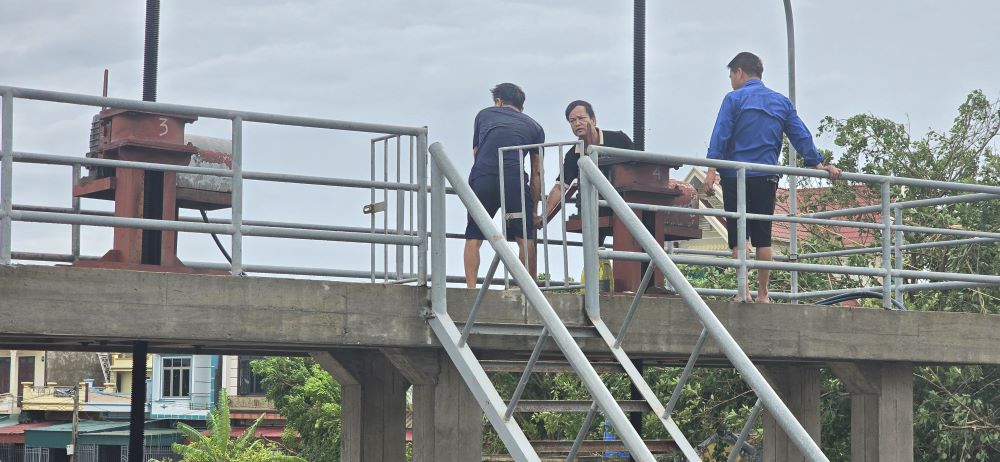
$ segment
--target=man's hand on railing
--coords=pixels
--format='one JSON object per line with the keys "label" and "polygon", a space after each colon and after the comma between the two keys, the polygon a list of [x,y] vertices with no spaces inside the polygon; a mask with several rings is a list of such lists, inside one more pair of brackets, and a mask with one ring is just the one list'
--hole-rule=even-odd
{"label": "man's hand on railing", "polygon": [[842,170],[832,165],[825,165],[821,163],[816,165],[815,169],[823,170],[828,172],[831,180],[838,180],[842,173]]}
{"label": "man's hand on railing", "polygon": [[717,173],[715,168],[709,168],[706,174],[706,177],[703,186],[703,190],[705,194],[709,196],[714,196],[715,192],[714,188],[718,182],[718,178]]}

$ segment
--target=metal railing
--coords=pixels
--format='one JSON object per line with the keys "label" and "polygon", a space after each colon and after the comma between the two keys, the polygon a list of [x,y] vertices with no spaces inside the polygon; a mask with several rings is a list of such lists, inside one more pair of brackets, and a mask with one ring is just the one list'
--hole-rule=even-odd
{"label": "metal railing", "polygon": [[[0,139],[0,264],[7,265],[13,260],[70,262],[97,258],[79,254],[79,226],[113,227],[225,235],[231,236],[231,263],[184,262],[187,266],[199,269],[228,270],[233,276],[250,272],[374,279],[378,277],[395,282],[413,282],[423,286],[427,279],[427,202],[426,159],[427,129],[423,127],[408,127],[140,101],[4,86],[0,86],[2,101]],[[22,152],[14,150],[13,135],[14,99],[20,99],[230,120],[232,141],[232,170]],[[78,182],[81,167],[129,168],[230,178],[232,201],[230,217],[204,223],[196,218],[185,217],[175,221],[117,217],[104,212],[80,209],[79,199],[74,199],[72,208],[42,207],[13,203],[13,171],[15,162],[67,166],[71,168],[73,185]],[[380,182],[373,179],[344,178],[247,171],[243,169],[243,129],[246,122],[322,129],[387,134],[380,140],[409,138],[411,145],[410,177],[405,183],[397,173],[396,181],[389,181],[387,171]],[[249,180],[372,190],[395,191],[398,199],[409,191],[408,205],[401,200],[396,204],[397,228],[376,233],[372,228],[244,220],[243,185]],[[263,237],[361,243],[396,247],[397,265],[394,271],[384,268],[379,272],[374,267],[367,270],[246,264],[244,260],[244,237]],[[16,252],[11,248],[12,221],[72,225],[73,240],[71,254]],[[413,247],[410,271],[404,274],[400,260],[403,246]],[[408,219],[409,226],[401,226]]]}
{"label": "metal railing", "polygon": [[[875,247],[841,249],[788,256],[769,262],[748,260],[745,240],[738,239],[737,259],[730,258],[730,252],[677,249],[672,249],[671,261],[682,264],[737,268],[738,287],[744,287],[749,269],[763,269],[862,276],[882,279],[882,285],[865,289],[883,291],[883,309],[893,309],[893,298],[900,302],[902,293],[923,290],[958,289],[1000,285],[1000,276],[977,274],[903,269],[903,263],[906,251],[931,248],[991,244],[1000,240],[999,232],[916,226],[903,224],[905,210],[922,207],[929,207],[1000,199],[1000,187],[984,185],[844,172],[840,180],[878,185],[881,191],[879,204],[875,205],[817,212],[805,215],[765,215],[746,213],[745,183],[748,171],[781,175],[795,175],[799,177],[828,178],[828,173],[819,170],[695,158],[594,146],[589,149],[593,154],[652,163],[682,164],[735,170],[737,174],[738,211],[734,212],[710,209],[694,210],[677,207],[628,204],[631,209],[669,211],[738,220],[738,235],[746,235],[747,220],[755,220],[876,230],[881,236],[881,246]],[[937,198],[894,202],[890,193],[892,185],[935,189],[969,194],[947,195]],[[844,265],[801,263],[802,260],[863,254],[881,254],[880,267],[855,267]],[[855,291],[860,289],[817,290],[802,292],[794,285],[791,292],[773,292],[771,297],[792,300],[808,300]],[[599,257],[615,259],[649,261],[649,255],[633,252],[599,251]],[[933,242],[906,244],[905,233],[951,236],[960,238]],[[882,216],[878,223],[833,218],[875,212]],[[703,295],[735,295],[742,298],[741,291],[718,289],[696,289]],[[901,278],[918,280],[909,284],[903,284]]]}

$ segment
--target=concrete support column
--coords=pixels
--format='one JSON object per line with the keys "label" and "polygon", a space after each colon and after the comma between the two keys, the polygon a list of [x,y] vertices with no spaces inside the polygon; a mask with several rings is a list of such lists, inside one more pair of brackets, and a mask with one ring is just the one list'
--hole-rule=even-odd
{"label": "concrete support column", "polygon": [[[820,397],[821,389],[819,366],[777,365],[763,367],[762,371],[775,390],[812,438],[819,444],[821,431]],[[765,462],[791,462],[806,461],[792,441],[769,414],[765,412],[763,419],[764,442],[763,451]]]}
{"label": "concrete support column", "polygon": [[345,462],[396,462],[405,460],[405,434],[406,392],[410,384],[379,350],[345,349],[312,355],[314,359],[340,383],[342,388],[341,441],[341,460]]}
{"label": "concrete support column", "polygon": [[18,350],[10,350],[10,360],[9,381],[11,390],[9,392],[14,396],[15,400],[21,395],[19,375],[19,363]]}
{"label": "concrete support column", "polygon": [[414,462],[465,461],[480,461],[482,457],[483,414],[478,403],[453,364],[443,351],[392,350],[382,350],[413,385],[413,424]]}
{"label": "concrete support column", "polygon": [[851,450],[853,462],[910,462],[914,461],[913,444],[913,366],[908,363],[881,362],[877,363],[831,363],[831,368],[851,395]]}

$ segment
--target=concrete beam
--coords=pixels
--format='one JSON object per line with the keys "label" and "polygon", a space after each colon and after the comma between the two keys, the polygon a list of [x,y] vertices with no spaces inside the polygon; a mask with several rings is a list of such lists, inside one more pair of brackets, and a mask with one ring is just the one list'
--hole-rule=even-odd
{"label": "concrete beam", "polygon": [[853,462],[885,462],[889,461],[910,462],[914,461],[913,444],[913,366],[907,363],[832,363],[831,368],[851,394],[851,449]]}
{"label": "concrete beam", "polygon": [[[259,352],[281,354],[321,351],[342,347],[435,348],[439,346],[423,317],[428,289],[407,286],[270,278],[193,275],[24,265],[0,268],[0,346],[17,349],[127,351],[132,341],[149,340],[151,351],[212,353]],[[995,332],[1000,331],[1000,316],[949,312],[903,312],[804,305],[709,304],[751,358],[757,361],[888,361],[918,364],[1000,364],[1000,349],[995,348]],[[652,297],[644,299],[623,347],[634,357],[685,359],[702,328],[678,298]],[[490,291],[480,316],[482,322],[538,323],[537,316],[525,306],[517,292]],[[473,335],[470,344],[479,352],[528,353],[536,339]],[[581,297],[575,294],[549,294],[548,298],[569,326],[586,326]],[[476,296],[475,290],[449,289],[449,308],[454,320],[464,320]],[[602,311],[609,326],[616,329],[628,308],[630,297],[620,296],[602,299]],[[597,338],[584,338],[579,343],[586,353],[607,353],[606,345]],[[701,354],[706,361],[719,361],[719,350],[710,339]]]}
{"label": "concrete beam", "polygon": [[386,357],[376,350],[353,349],[349,350],[335,350],[315,355],[317,362],[335,377],[346,379],[341,384],[341,460],[345,462],[396,462],[405,459],[406,392],[410,385]]}
{"label": "concrete beam", "polygon": [[[818,366],[802,366],[770,365],[762,368],[762,373],[815,442],[820,443],[821,431],[820,396],[821,391],[820,372]],[[792,441],[784,432],[770,414],[765,412],[763,419],[764,442],[763,451],[765,462],[803,462],[807,460],[798,450]]]}

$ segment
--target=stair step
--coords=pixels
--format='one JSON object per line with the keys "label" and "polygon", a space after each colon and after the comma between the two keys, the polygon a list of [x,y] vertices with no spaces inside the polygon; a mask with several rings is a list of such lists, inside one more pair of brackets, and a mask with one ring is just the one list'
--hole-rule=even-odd
{"label": "stair step", "polygon": [[[620,440],[609,441],[603,440],[585,440],[580,448],[580,453],[594,453],[610,451],[615,452],[622,452],[627,450],[624,445]],[[540,454],[551,454],[568,453],[573,445],[573,441],[569,440],[539,440],[530,442],[535,450]],[[675,451],[677,447],[673,440],[645,440],[644,442],[649,450],[654,453],[665,453]]]}
{"label": "stair step", "polygon": [[[527,361],[505,360],[483,360],[480,363],[485,371],[490,372],[514,372],[518,373],[523,372],[527,364]],[[565,361],[537,361],[533,368],[533,372],[544,373],[570,373],[574,372],[573,368]],[[592,362],[591,364],[598,373],[624,373],[624,370],[620,364],[613,362]]]}
{"label": "stair step", "polygon": [[[588,412],[593,402],[589,400],[522,400],[518,401],[518,406],[514,409],[518,412]],[[645,400],[619,400],[618,403],[624,412],[650,412],[650,407]]]}
{"label": "stair step", "polygon": [[[471,334],[488,335],[503,335],[520,336],[537,337],[541,335],[544,326],[539,324],[488,323],[475,323],[471,330]],[[591,338],[599,336],[595,328],[588,326],[566,326],[572,336],[576,338]],[[464,323],[456,322],[457,326],[460,330],[464,328]]]}

